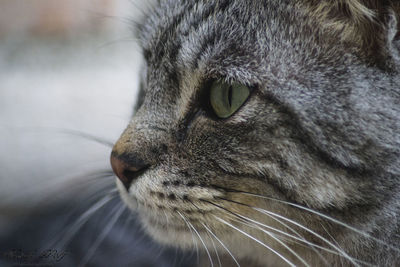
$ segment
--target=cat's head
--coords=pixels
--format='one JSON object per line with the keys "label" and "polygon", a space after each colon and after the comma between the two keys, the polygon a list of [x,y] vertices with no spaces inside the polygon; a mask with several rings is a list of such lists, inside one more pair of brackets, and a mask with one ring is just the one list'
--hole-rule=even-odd
{"label": "cat's head", "polygon": [[[293,248],[307,240],[315,245],[335,250],[305,228],[330,240],[326,231],[334,231],[338,244],[354,232],[315,213],[321,212],[373,234],[377,222],[364,223],[372,218],[389,216],[385,210],[399,184],[400,111],[399,44],[397,37],[397,19],[393,7],[372,2],[365,6],[356,1],[341,2],[315,1],[160,1],[139,26],[141,44],[145,61],[137,112],[114,147],[111,160],[114,170],[119,177],[117,184],[122,197],[129,207],[138,211],[146,230],[159,241],[184,247],[204,244],[210,248],[213,241],[224,251],[220,241],[235,253],[260,255],[268,250],[247,235],[282,252],[287,244]],[[290,231],[295,231],[305,238],[302,242],[297,235]],[[293,254],[287,253],[289,259],[298,260]]]}

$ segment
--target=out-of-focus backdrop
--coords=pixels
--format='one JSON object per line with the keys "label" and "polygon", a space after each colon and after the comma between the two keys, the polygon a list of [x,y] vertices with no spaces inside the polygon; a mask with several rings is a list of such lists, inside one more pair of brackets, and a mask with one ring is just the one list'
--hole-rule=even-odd
{"label": "out-of-focus backdrop", "polygon": [[[79,131],[112,141],[116,139],[126,125],[132,110],[137,85],[138,51],[132,34],[130,21],[135,19],[136,13],[135,7],[131,2],[124,0],[1,0],[0,4],[0,199],[0,211],[5,208],[20,205],[20,209],[29,208],[40,200],[40,191],[59,190],[59,185],[65,190],[72,190],[62,184],[83,171],[107,165],[110,148],[91,142],[68,133],[70,131]],[[23,197],[28,194],[36,194],[28,201]]]}
{"label": "out-of-focus backdrop", "polygon": [[[1,0],[0,5],[0,266],[9,266],[29,264],[60,266],[179,266],[186,265],[185,259],[170,252],[164,252],[139,231],[135,220],[119,201],[118,194],[114,192],[113,199],[106,203],[105,198],[113,189],[114,178],[110,176],[109,157],[111,147],[95,141],[99,139],[111,142],[116,140],[128,122],[133,110],[137,87],[137,75],[141,59],[132,31],[133,21],[137,20],[144,8],[141,1],[115,0]],[[107,192],[101,186],[105,183],[111,185]]]}

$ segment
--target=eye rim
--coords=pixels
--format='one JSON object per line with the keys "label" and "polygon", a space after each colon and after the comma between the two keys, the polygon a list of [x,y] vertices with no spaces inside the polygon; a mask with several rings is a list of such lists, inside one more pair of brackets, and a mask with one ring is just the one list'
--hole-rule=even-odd
{"label": "eye rim", "polygon": [[[203,89],[204,94],[202,96],[203,101],[202,101],[205,105],[205,109],[208,116],[214,120],[223,121],[229,120],[230,119],[238,112],[243,108],[252,96],[254,92],[258,87],[257,85],[251,85],[239,82],[235,80],[229,81],[225,78],[213,78],[215,79],[210,79],[205,82],[203,86],[204,90]],[[220,82],[229,84],[231,86],[235,84],[235,83],[239,85],[245,86],[249,89],[249,93],[247,97],[239,107],[231,114],[227,117],[224,118],[217,115],[211,103],[211,91],[212,87],[216,82]]]}

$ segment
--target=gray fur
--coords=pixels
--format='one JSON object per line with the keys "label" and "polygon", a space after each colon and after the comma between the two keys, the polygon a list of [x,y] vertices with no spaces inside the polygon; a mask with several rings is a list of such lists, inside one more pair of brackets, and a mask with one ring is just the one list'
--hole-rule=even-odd
{"label": "gray fur", "polygon": [[[397,15],[390,5],[380,7],[384,11],[374,23],[380,31],[363,33],[370,35],[365,40],[377,39],[373,49],[347,37],[339,38],[338,33],[311,14],[308,1],[194,1],[165,0],[158,3],[138,27],[146,65],[146,73],[142,82],[145,95],[139,109],[115,146],[113,153],[127,162],[140,159],[152,166],[130,186],[129,192],[118,182],[122,198],[132,208],[138,210],[149,233],[160,242],[184,247],[203,246],[199,239],[192,240],[191,234],[180,215],[184,215],[201,234],[207,246],[212,249],[209,236],[203,224],[207,225],[238,258],[247,257],[261,264],[286,264],[283,260],[252,240],[218,220],[216,216],[239,227],[279,252],[292,262],[301,265],[301,261],[275,240],[258,229],[236,222],[228,210],[289,233],[294,234],[276,220],[249,207],[262,208],[298,222],[337,245],[352,258],[376,265],[392,266],[400,263],[400,65]],[[235,81],[255,88],[247,102],[232,117],[223,120],[213,117],[202,96],[207,94],[207,83],[213,79]],[[285,242],[309,264],[351,265],[359,262],[327,252],[300,246],[290,241]],[[325,214],[362,231],[364,235],[310,212],[279,202],[236,192],[243,191],[291,202]],[[297,232],[311,242],[332,249],[329,245],[306,230],[292,225]],[[227,252],[220,246],[221,253]]]}

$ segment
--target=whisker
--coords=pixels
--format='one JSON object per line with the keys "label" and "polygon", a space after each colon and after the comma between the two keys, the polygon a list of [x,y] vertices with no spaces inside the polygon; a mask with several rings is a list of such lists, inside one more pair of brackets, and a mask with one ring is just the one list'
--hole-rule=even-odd
{"label": "whisker", "polygon": [[[292,235],[283,231],[267,225],[261,223],[239,214],[233,212],[215,203],[206,200],[202,200],[209,203],[221,209],[229,214],[234,216],[235,218],[237,217],[245,222],[250,221],[271,230],[278,232],[278,233],[288,237],[299,241],[305,243],[309,245],[326,251],[332,253],[339,255],[336,251],[332,250],[326,248],[313,243],[303,238],[300,238]],[[277,219],[270,216],[274,219],[277,220]]]}
{"label": "whisker", "polygon": [[209,258],[209,259],[211,266],[212,267],[214,267],[213,261],[210,253],[204,241],[199,233],[193,225],[193,224],[190,223],[190,221],[187,221],[190,227],[191,226],[192,228],[199,238],[199,239],[203,245],[203,247],[204,247]]}
{"label": "whisker", "polygon": [[[287,236],[291,238],[307,244],[313,247],[315,247],[334,254],[339,255],[336,251],[320,246],[311,242],[307,240],[303,237],[303,238],[296,237],[292,235],[281,230],[275,228],[256,221],[249,218],[243,215],[236,214],[240,217],[262,226],[277,232],[283,235]],[[223,198],[220,198],[220,199],[237,204],[247,206],[245,207],[253,208],[255,208],[246,204],[231,200]],[[264,214],[275,220],[283,224],[280,220],[271,215],[267,214]],[[283,225],[291,229],[297,233],[294,229],[286,224]],[[302,236],[299,234],[298,234],[298,235]]]}
{"label": "whisker", "polygon": [[59,129],[60,133],[68,134],[83,138],[106,146],[112,148],[114,144],[113,142],[107,140],[97,136],[84,132],[76,130],[64,129]]}
{"label": "whisker", "polygon": [[[321,222],[320,224],[322,228],[323,228],[326,233],[333,241],[339,248],[343,250],[340,245],[336,240],[329,232],[324,226]],[[343,258],[340,258],[342,265],[344,265],[342,259]]]}
{"label": "whisker", "polygon": [[166,222],[167,226],[169,223],[169,219],[165,210],[163,208],[163,211]]}
{"label": "whisker", "polygon": [[23,132],[36,130],[46,130],[46,131],[72,135],[93,141],[111,148],[114,146],[113,142],[97,136],[78,130],[61,128],[57,127],[18,127],[18,129],[20,129],[24,130]]}
{"label": "whisker", "polygon": [[85,266],[92,257],[93,255],[104,239],[114,226],[117,221],[120,217],[123,212],[126,208],[126,206],[121,204],[119,208],[118,209],[118,204],[116,207],[117,209],[110,212],[115,214],[108,224],[95,241],[88,253],[86,255],[84,259],[80,262],[79,266]]}
{"label": "whisker", "polygon": [[166,247],[165,246],[161,246],[158,250],[158,252],[154,257],[154,258],[156,262],[158,258],[159,259],[164,251],[166,250]]}
{"label": "whisker", "polygon": [[227,188],[217,185],[213,185],[213,187],[221,189],[228,192],[234,193],[238,193],[251,196],[262,198],[273,201],[278,202],[292,206],[314,214],[330,221],[346,228],[356,233],[361,235],[389,248],[398,252],[400,252],[400,249],[393,246],[385,242],[384,241],[374,237],[369,234],[358,229],[350,225],[338,220],[323,213],[319,212],[307,207],[294,203],[279,199],[275,198],[254,193],[238,190]]}
{"label": "whisker", "polygon": [[[327,240],[325,238],[325,240],[329,242],[328,245],[331,245],[336,251],[317,245],[305,239],[302,239],[294,236],[275,228],[261,223],[244,216],[231,211],[230,210],[220,206],[220,205],[214,203],[206,200],[202,200],[215,206],[223,210],[229,214],[240,219],[239,221],[239,222],[244,223],[240,220],[243,220],[245,222],[251,221],[268,229],[270,229],[279,233],[283,235],[307,244],[309,245],[339,256],[345,257],[343,254],[347,255],[347,259],[351,261],[354,265],[359,266],[353,262],[358,262],[365,265],[372,266],[371,263],[368,263],[351,257],[345,253],[345,252],[338,248]],[[252,207],[246,204],[235,201],[222,198],[219,198],[227,201],[237,204],[243,205],[254,209],[254,207]],[[307,228],[303,226],[302,226],[307,232],[312,231]],[[270,217],[273,216],[268,214],[262,213]],[[318,235],[318,236],[323,238],[324,239],[323,237]],[[297,224],[299,223],[293,222]]]}
{"label": "whisker", "polygon": [[306,266],[310,267],[310,265],[300,256],[292,249],[283,242],[276,236],[270,232],[260,227],[253,224],[242,222],[238,221],[241,223],[259,230],[263,232],[272,238],[280,244],[296,257],[298,259]]}
{"label": "whisker", "polygon": [[[297,236],[294,236],[288,233],[284,232],[282,232],[290,238],[284,238],[290,240],[290,242],[292,242],[296,243],[296,244],[304,247],[311,248],[326,265],[330,265],[329,264],[319,251],[315,248],[318,248],[334,254],[339,255],[337,252],[318,245],[311,242],[305,239],[305,237],[303,236],[287,224],[276,218],[272,216],[268,216],[270,218],[282,225],[296,235]],[[276,230],[274,231],[281,231],[278,229],[276,229],[272,227],[271,228]],[[297,241],[293,241],[294,238]]]}
{"label": "whisker", "polygon": [[[400,252],[400,249],[397,248],[379,239],[374,237],[369,234],[358,229],[352,226],[338,220],[320,212],[314,210],[295,203],[288,202],[283,200],[275,199],[270,199],[276,201],[298,208],[304,210],[319,216],[332,222],[342,226],[367,238],[371,239],[380,244],[388,247],[399,252]],[[267,198],[269,197],[264,197]]]}
{"label": "whisker", "polygon": [[[285,236],[289,237],[293,239],[298,240],[307,244],[311,246],[315,246],[333,253],[336,254],[339,254],[334,251],[325,248],[312,243],[303,238],[299,238],[292,235],[276,228],[269,226],[251,219],[243,215],[230,211],[230,215],[234,215],[240,219],[233,218],[238,222],[259,230],[265,233],[275,240],[285,248],[297,258],[306,266],[310,266],[305,260],[292,249],[280,240],[277,236],[277,235],[265,230],[260,227],[261,226],[274,231],[280,233],[279,237],[282,238],[282,235]],[[223,208],[218,205],[214,203],[217,207],[221,208],[226,212],[230,210]],[[288,238],[284,238],[291,241],[293,241],[292,240]],[[274,218],[272,218],[276,220],[278,219]]]}
{"label": "whisker", "polygon": [[[220,265],[221,265],[221,263],[218,253],[217,249],[216,251],[215,243],[214,243],[212,238],[210,238],[211,241],[214,247],[214,249],[216,253],[217,258]],[[194,203],[189,198],[188,200],[197,210],[201,212],[201,209]]]}
{"label": "whisker", "polygon": [[251,239],[256,242],[265,247],[275,254],[291,266],[295,266],[292,262],[287,259],[282,255],[264,243],[257,239],[251,235],[245,232],[229,223],[222,219],[214,215],[214,216],[217,220],[234,229]]}
{"label": "whisker", "polygon": [[194,235],[192,230],[186,218],[177,210],[177,212],[183,220],[190,231],[192,238],[193,243],[195,248],[196,248],[197,264],[198,266],[199,264],[199,251],[197,243],[194,238]]}
{"label": "whisker", "polygon": [[[56,179],[50,179],[56,181],[60,180],[65,182],[59,182],[58,184],[54,182],[42,183],[38,183],[29,187],[29,189],[22,191],[4,199],[3,201],[12,203],[17,199],[23,199],[27,201],[34,198],[37,198],[39,192],[44,192],[47,194],[43,194],[43,201],[46,201],[47,198],[52,200],[56,197],[57,198],[62,196],[60,193],[62,188],[64,190],[63,193],[67,196],[73,192],[76,192],[75,187],[79,186],[79,188],[82,188],[82,184],[93,186],[103,185],[104,183],[108,184],[108,181],[102,178],[108,177],[108,171],[106,170],[97,171],[89,172],[77,175],[66,175],[59,177]],[[101,184],[97,182],[93,184],[93,180],[98,178],[100,181],[101,179]],[[88,191],[89,186],[84,186],[84,190]],[[69,190],[65,192],[66,185]],[[79,182],[73,183],[79,178]],[[85,177],[85,179],[80,179],[82,177]]]}
{"label": "whisker", "polygon": [[299,223],[280,215],[266,210],[254,207],[251,207],[255,210],[267,215],[268,214],[274,216],[275,216],[291,223],[312,234],[323,241],[334,249],[342,255],[347,259],[353,264],[356,266],[360,265],[356,263],[352,257],[351,257],[344,251],[328,240],[322,236],[310,229],[306,227]]}
{"label": "whisker", "polygon": [[215,238],[228,253],[232,258],[234,262],[235,262],[238,267],[240,267],[240,265],[236,259],[231,252],[221,240],[210,230],[212,229],[209,229],[203,222],[202,224],[209,233]]}
{"label": "whisker", "polygon": [[[100,50],[110,46],[112,46],[116,44],[119,44],[123,42],[133,43],[134,44],[138,42],[138,39],[131,36],[125,36],[127,37],[123,37],[106,42],[105,42],[101,44],[94,48],[97,50]],[[136,47],[134,46],[133,46],[134,48]]]}
{"label": "whisker", "polygon": [[293,224],[308,232],[312,234],[330,246],[342,255],[355,265],[358,266],[352,257],[351,257],[344,251],[339,248],[334,244],[322,236],[301,224],[276,213],[259,208],[243,203],[223,198],[218,198],[229,202],[248,207],[261,213],[266,215],[275,216]]}
{"label": "whisker", "polygon": [[199,238],[205,249],[209,259],[211,266],[212,267],[214,267],[214,264],[210,253],[204,241],[199,233],[193,225],[189,222],[189,226],[190,224],[191,226]]}
{"label": "whisker", "polygon": [[90,13],[93,15],[103,19],[107,19],[112,20],[116,22],[124,23],[130,25],[132,22],[129,18],[112,15],[109,15],[109,14],[97,11],[94,11],[90,9],[84,9],[86,13]]}
{"label": "whisker", "polygon": [[207,234],[213,246],[218,262],[220,267],[222,267],[221,261],[219,255],[219,254],[214,241],[212,237],[208,232]]}
{"label": "whisker", "polygon": [[126,236],[126,232],[127,234],[129,229],[130,230],[131,225],[128,224],[130,224],[133,217],[133,212],[128,212],[128,213],[127,217],[126,215],[123,224],[121,225],[121,229],[120,240],[124,240],[122,239]]}
{"label": "whisker", "polygon": [[106,168],[108,169],[101,169],[90,171],[85,172],[78,175],[77,174],[66,176],[61,176],[67,178],[68,178],[68,180],[80,179],[83,177],[86,179],[83,181],[87,181],[93,179],[98,179],[111,177],[115,175],[111,168]]}
{"label": "whisker", "polygon": [[[197,210],[201,212],[201,210],[194,202],[193,204],[193,200],[192,202],[189,198],[187,201],[189,201]],[[219,257],[218,258],[219,260]]]}
{"label": "whisker", "polygon": [[175,266],[177,261],[178,253],[178,249],[179,248],[175,247],[174,256],[174,258],[172,266]]}
{"label": "whisker", "polygon": [[[94,205],[81,215],[79,217],[76,221],[69,229],[64,235],[64,236],[59,243],[62,248],[65,248],[66,246],[69,242],[74,236],[90,218],[94,213],[103,207],[113,199],[116,197],[109,194],[108,194],[97,202]],[[53,242],[50,243],[54,243],[54,240]]]}

